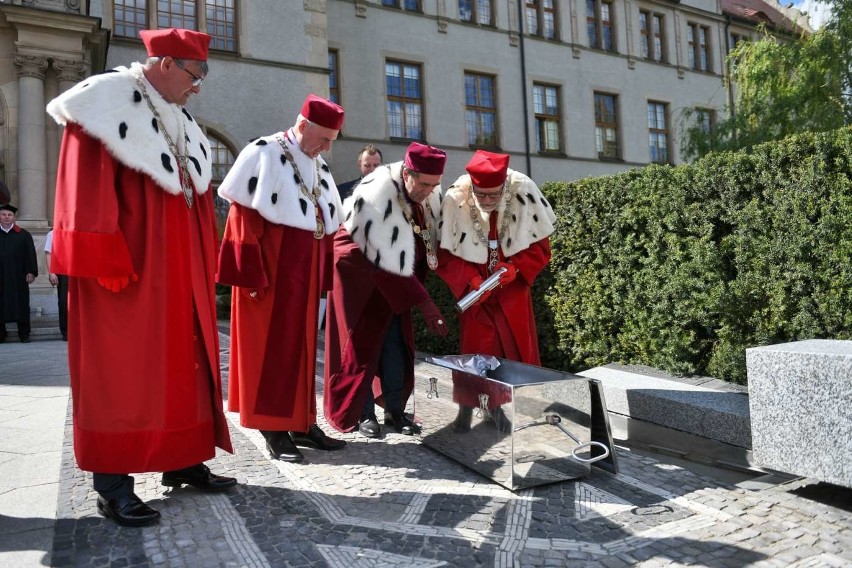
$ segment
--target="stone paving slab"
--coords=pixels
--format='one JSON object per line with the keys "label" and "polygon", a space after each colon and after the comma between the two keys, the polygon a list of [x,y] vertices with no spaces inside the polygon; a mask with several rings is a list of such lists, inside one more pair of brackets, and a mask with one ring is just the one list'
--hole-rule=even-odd
{"label": "stone paving slab", "polygon": [[[11,566],[111,566],[185,567],[208,566],[373,568],[462,566],[535,567],[709,566],[810,567],[852,566],[852,491],[802,480],[750,491],[623,448],[616,448],[621,473],[613,475],[597,470],[581,481],[540,486],[513,493],[420,444],[417,439],[392,433],[377,441],[354,434],[342,435],[350,444],[340,452],[305,451],[306,461],[298,465],[270,460],[258,432],[240,427],[237,416],[228,413],[236,454],[221,454],[209,463],[215,472],[237,476],[240,485],[226,494],[208,495],[186,488],[172,491],[159,485],[159,474],[137,474],[137,493],[164,515],[159,525],[138,529],[120,527],[97,515],[90,475],[75,468],[69,412],[65,414],[56,520],[41,513],[28,519],[0,516],[0,564]],[[43,526],[53,522],[53,540],[47,545]],[[223,366],[227,369],[227,341],[224,337]],[[62,384],[55,372],[46,384]]]}
{"label": "stone paving slab", "polygon": [[237,415],[228,414],[236,453],[222,454],[209,463],[215,472],[236,476],[241,485],[226,494],[206,495],[187,488],[171,491],[159,485],[159,474],[137,475],[137,493],[164,514],[159,525],[142,529],[122,528],[96,515],[90,476],[75,468],[68,420],[52,561],[54,566],[117,566],[386,567],[493,566],[499,567],[600,566],[839,566],[852,564],[852,523],[849,510],[800,497],[794,491],[809,486],[808,480],[751,492],[617,447],[621,474],[613,475],[595,470],[587,479],[510,492],[420,444],[417,439],[391,433],[376,441],[354,434],[342,435],[350,444],[340,452],[304,451],[307,460],[299,465],[270,460],[259,432],[240,427]]}

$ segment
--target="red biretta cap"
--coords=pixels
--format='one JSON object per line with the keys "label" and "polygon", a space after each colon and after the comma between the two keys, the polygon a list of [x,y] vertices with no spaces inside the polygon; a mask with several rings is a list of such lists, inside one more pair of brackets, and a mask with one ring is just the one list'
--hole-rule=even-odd
{"label": "red biretta cap", "polygon": [[477,150],[466,166],[466,170],[470,175],[473,185],[482,188],[494,188],[500,186],[505,182],[510,158],[509,155],[493,153],[481,150]]}
{"label": "red biretta cap", "polygon": [[168,56],[179,59],[206,61],[208,57],[208,50],[210,38],[208,34],[187,29],[168,28],[153,30],[141,30],[139,34],[146,48],[148,57],[164,57]]}
{"label": "red biretta cap", "polygon": [[446,160],[446,153],[442,150],[438,148],[416,142],[412,142],[408,147],[406,151],[404,163],[405,167],[413,171],[429,175],[442,175]]}
{"label": "red biretta cap", "polygon": [[313,94],[309,94],[303,104],[301,111],[301,115],[311,122],[320,126],[334,130],[340,130],[344,121],[344,116],[345,112],[342,107],[332,102]]}

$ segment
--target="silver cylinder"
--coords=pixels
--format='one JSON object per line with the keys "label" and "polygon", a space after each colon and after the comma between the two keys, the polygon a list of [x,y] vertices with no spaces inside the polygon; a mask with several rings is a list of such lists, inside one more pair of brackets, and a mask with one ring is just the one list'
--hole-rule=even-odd
{"label": "silver cylinder", "polygon": [[505,267],[501,267],[484,281],[479,288],[468,293],[458,301],[456,307],[459,312],[463,312],[465,311],[477,302],[484,293],[493,289],[499,284],[500,276],[507,270]]}

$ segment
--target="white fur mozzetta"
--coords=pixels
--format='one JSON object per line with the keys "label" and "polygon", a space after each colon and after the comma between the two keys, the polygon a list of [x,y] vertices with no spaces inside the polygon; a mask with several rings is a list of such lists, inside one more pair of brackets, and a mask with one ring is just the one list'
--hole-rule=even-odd
{"label": "white fur mozzetta", "polygon": [[[502,227],[505,215],[511,216],[500,244],[504,257],[508,258],[551,234],[554,229],[555,215],[550,205],[537,186],[529,177],[519,172],[509,169],[507,177],[508,200],[501,198],[498,208],[497,227]],[[440,247],[467,261],[483,265],[487,260],[488,254],[486,245],[482,243],[473,225],[469,200],[473,199],[470,176],[465,173],[447,191],[443,202]],[[489,215],[474,207],[481,220],[483,234],[488,237]]]}
{"label": "white fur mozzetta", "polygon": [[[369,260],[384,271],[406,277],[414,274],[415,240],[422,238],[415,235],[404,214],[398,195],[398,191],[405,191],[401,173],[402,161],[377,169],[363,179],[344,203],[345,218],[344,224],[352,239]],[[441,188],[437,186],[427,198],[432,212],[431,242],[437,246],[436,240],[441,208]],[[409,202],[403,198],[407,212],[411,213]]]}
{"label": "white fur mozzetta", "polygon": [[[294,168],[286,159],[279,139],[285,135],[281,133],[257,139],[242,150],[218,190],[219,195],[227,200],[255,210],[267,221],[313,232],[316,228],[316,215],[310,198],[303,193]],[[326,234],[334,234],[340,226],[341,204],[337,189],[329,168],[320,155],[312,159],[302,152],[298,144],[290,143],[288,147],[308,189],[313,189],[319,168],[320,194],[316,202],[322,214]]]}
{"label": "white fur mozzetta", "polygon": [[140,63],[133,63],[130,68],[120,67],[102,74],[89,77],[54,99],[47,106],[48,113],[60,124],[75,123],[91,136],[100,141],[119,162],[128,167],[149,176],[168,193],[177,195],[182,193],[176,161],[156,120],[142,94],[136,78],[145,83],[146,90],[166,129],[180,151],[187,155],[187,168],[197,193],[204,194],[209,188],[212,175],[210,143],[189,112],[179,105],[168,103],[144,77]]}

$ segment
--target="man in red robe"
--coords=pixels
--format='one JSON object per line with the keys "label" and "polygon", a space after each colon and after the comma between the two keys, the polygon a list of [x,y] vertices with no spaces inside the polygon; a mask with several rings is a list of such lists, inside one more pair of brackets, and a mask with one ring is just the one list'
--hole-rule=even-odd
{"label": "man in red robe", "polygon": [[[550,260],[549,236],[554,228],[555,214],[535,183],[526,175],[509,169],[509,156],[478,150],[466,167],[468,174],[460,177],[447,191],[443,202],[438,273],[458,299],[479,288],[485,279],[501,268],[505,268],[497,288],[482,295],[478,302],[460,315],[460,353],[490,355],[540,366],[538,342],[530,289],[537,276]],[[491,413],[498,425],[506,427],[499,408],[505,401],[498,392],[476,393],[467,390],[463,379],[454,377],[454,399],[461,407],[454,427],[461,432],[470,428],[473,407],[480,407],[479,394],[488,395],[485,411]]]}
{"label": "man in red robe", "polygon": [[404,410],[413,386],[414,343],[411,313],[413,306],[419,307],[430,332],[446,335],[444,319],[423,285],[428,268],[434,270],[437,264],[436,238],[439,222],[441,191],[439,186],[447,156],[442,150],[414,142],[408,147],[404,161],[380,167],[361,181],[345,204],[345,221],[335,237],[332,297],[328,301],[325,351],[325,417],[333,427],[344,432],[357,428],[366,437],[379,437],[380,429],[375,412],[375,402],[385,409],[384,423],[400,433],[412,435],[419,429]]}
{"label": "man in red robe", "polygon": [[92,472],[98,511],[121,525],[140,526],[158,521],[160,514],[136,497],[130,472],[163,471],[162,484],[172,488],[187,484],[204,491],[222,491],[236,484],[236,479],[214,475],[203,462],[214,457],[217,447],[233,452],[222,403],[214,283],[217,236],[211,188],[211,146],[193,118],[183,107],[191,95],[198,93],[207,69],[208,35],[189,30],[164,29],[139,32],[149,56],[145,63],[87,78],[49,103],[47,110],[58,123],[65,125],[57,179],[51,272],[69,275],[69,364],[73,405],[75,455],[79,468]]}
{"label": "man in red robe", "polygon": [[267,441],[267,448],[273,458],[293,462],[303,461],[298,445],[324,450],[341,450],[346,442],[328,437],[317,425],[315,385],[319,295],[329,288],[333,236],[340,224],[341,204],[333,178],[320,153],[329,150],[342,125],[345,112],[339,105],[309,94],[292,129],[255,140],[244,149],[219,188],[219,195],[231,202],[219,260],[217,281],[232,286],[231,355],[228,409],[239,412],[242,426],[259,429]]}

